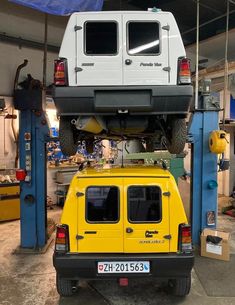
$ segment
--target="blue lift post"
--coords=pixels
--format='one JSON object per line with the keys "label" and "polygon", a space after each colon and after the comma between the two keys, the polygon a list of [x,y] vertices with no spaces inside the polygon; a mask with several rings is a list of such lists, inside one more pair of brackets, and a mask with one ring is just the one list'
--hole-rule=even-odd
{"label": "blue lift post", "polygon": [[46,245],[47,239],[47,222],[46,207],[47,191],[46,182],[47,184],[46,175],[47,172],[46,167],[46,143],[49,138],[49,129],[44,111],[20,110],[20,135],[19,139],[20,147],[19,145],[20,153],[20,168],[26,170],[27,175],[24,182],[23,180],[20,184],[21,190],[20,196],[21,228],[21,237],[20,248],[27,248],[37,250],[42,248]]}
{"label": "blue lift post", "polygon": [[190,141],[192,144],[191,157],[191,219],[193,243],[197,246],[200,242],[200,233],[205,228],[216,228],[217,208],[217,183],[218,161],[218,156],[210,152],[209,147],[209,138],[211,131],[219,129],[219,113],[220,109],[219,102],[214,97],[207,93],[199,93],[199,109],[195,110],[191,117],[189,124],[189,133]]}

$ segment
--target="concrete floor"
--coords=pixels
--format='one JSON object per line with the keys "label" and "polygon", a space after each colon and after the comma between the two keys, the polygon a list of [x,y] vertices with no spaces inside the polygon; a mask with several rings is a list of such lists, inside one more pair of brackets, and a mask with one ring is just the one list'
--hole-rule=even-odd
{"label": "concrete floor", "polygon": [[[183,299],[166,295],[164,285],[156,281],[148,280],[134,280],[129,282],[129,287],[119,287],[115,281],[84,282],[80,283],[79,291],[73,297],[67,298],[60,297],[57,293],[55,285],[55,272],[52,264],[53,244],[51,244],[47,252],[41,255],[17,255],[12,253],[19,244],[19,239],[20,235],[19,228],[19,220],[0,224],[0,305],[89,305],[93,304],[100,305],[110,304],[115,305],[166,305],[170,304],[213,305],[235,305],[235,298],[221,297],[208,297],[195,272],[192,273],[192,288],[189,296]],[[49,211],[48,217],[52,217],[58,220],[60,211]],[[223,220],[223,226],[227,227],[226,221]],[[233,231],[235,228],[233,222]]]}

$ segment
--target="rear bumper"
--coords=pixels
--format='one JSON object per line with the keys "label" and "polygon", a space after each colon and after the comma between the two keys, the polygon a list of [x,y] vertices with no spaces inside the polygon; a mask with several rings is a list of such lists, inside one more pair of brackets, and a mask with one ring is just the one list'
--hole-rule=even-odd
{"label": "rear bumper", "polygon": [[193,92],[193,87],[189,85],[182,86],[172,85],[170,86],[132,86],[98,87],[54,87],[53,92],[53,97],[59,115],[112,115],[116,114],[118,110],[127,110],[129,114],[133,115],[138,114],[146,114],[150,115],[159,114],[187,114],[192,100]]}
{"label": "rear bumper", "polygon": [[[123,255],[97,254],[92,255],[88,254],[77,254],[55,255],[54,253],[53,260],[53,264],[56,270],[62,277],[72,279],[98,279],[126,277],[145,277],[168,278],[175,278],[188,276],[193,268],[194,262],[194,254],[160,254],[156,255],[150,254],[141,254],[135,255],[127,254]],[[150,274],[124,274],[97,274],[97,263],[102,261],[106,262],[119,261],[150,261]]]}

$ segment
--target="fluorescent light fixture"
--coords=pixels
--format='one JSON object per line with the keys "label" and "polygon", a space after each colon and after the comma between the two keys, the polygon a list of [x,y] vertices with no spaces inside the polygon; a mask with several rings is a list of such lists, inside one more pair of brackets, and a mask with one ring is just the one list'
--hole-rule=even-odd
{"label": "fluorescent light fixture", "polygon": [[159,40],[156,40],[152,42],[141,46],[135,48],[131,50],[129,50],[129,54],[133,55],[136,54],[137,54],[143,51],[151,48],[155,46],[159,45]]}

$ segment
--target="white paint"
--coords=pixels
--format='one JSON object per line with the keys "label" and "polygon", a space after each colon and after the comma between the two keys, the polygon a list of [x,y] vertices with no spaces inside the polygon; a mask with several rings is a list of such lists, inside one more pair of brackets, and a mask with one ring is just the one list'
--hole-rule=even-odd
{"label": "white paint", "polygon": [[[68,66],[69,86],[81,85],[85,86],[98,85],[176,85],[177,81],[178,58],[186,55],[178,27],[172,14],[168,12],[161,12],[155,13],[151,12],[131,11],[127,12],[119,11],[115,12],[97,12],[76,13],[71,16],[66,29],[59,55],[60,57],[67,58],[68,62]],[[89,56],[84,53],[84,43],[85,39],[84,34],[85,22],[89,20],[98,21],[104,20],[109,21],[115,20],[118,24],[118,54],[113,56]],[[160,54],[153,56],[142,56],[132,55],[127,53],[127,36],[126,32],[127,24],[129,20],[134,21],[154,21],[159,22],[160,32]],[[125,59],[132,59],[131,65],[125,65]],[[83,28],[75,32],[73,27],[77,25]],[[83,69],[82,71],[75,73],[75,66]],[[144,66],[140,63],[153,63],[153,66]],[[170,26],[169,32],[161,28],[168,25]],[[162,69],[169,66],[171,69],[170,73]],[[82,63],[94,63],[94,65],[87,66],[83,66]]]}
{"label": "white paint", "polygon": [[206,252],[218,255],[222,255],[222,246],[220,245],[215,245],[210,243],[206,243]]}
{"label": "white paint", "polygon": [[[84,45],[85,41],[84,36],[84,31],[80,29],[77,33],[77,66],[82,67],[83,71],[77,73],[77,85],[122,85],[122,69],[121,69],[123,61],[122,60],[122,34],[119,30],[119,47],[118,54],[113,56],[91,56],[84,54],[85,47]],[[91,15],[89,16],[83,15],[79,17],[79,14],[77,14],[77,25],[81,25],[84,30],[86,20],[87,21],[91,21],[95,18]],[[96,15],[95,20],[102,21],[107,21],[107,15],[100,14],[102,15]],[[119,14],[116,16],[112,16],[112,20],[117,22],[117,24],[121,24],[121,15]],[[82,66],[82,63],[94,63],[94,66]],[[72,55],[75,56],[75,54]]]}

